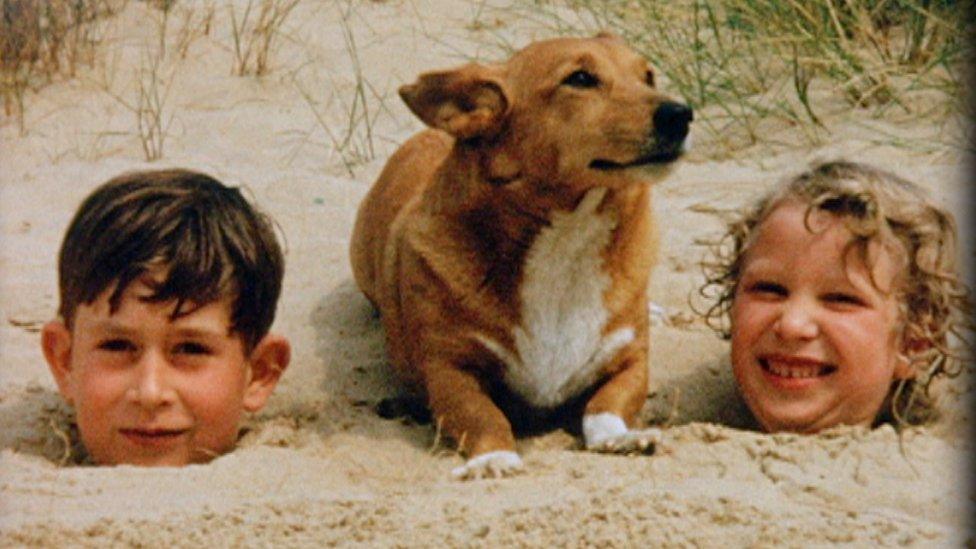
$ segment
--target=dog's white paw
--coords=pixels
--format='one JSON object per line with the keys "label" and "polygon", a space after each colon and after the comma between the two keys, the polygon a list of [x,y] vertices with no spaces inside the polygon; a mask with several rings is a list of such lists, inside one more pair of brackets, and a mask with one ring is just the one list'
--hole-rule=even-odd
{"label": "dog's white paw", "polygon": [[629,430],[621,418],[612,413],[602,413],[583,416],[583,432],[587,450],[599,452],[627,454],[648,454],[653,453],[657,444],[661,442],[662,433],[659,429],[653,428],[638,430]]}
{"label": "dog's white paw", "polygon": [[458,480],[467,480],[485,478],[499,478],[511,476],[522,472],[524,468],[521,458],[515,452],[499,450],[482,454],[470,459],[463,465],[452,470],[451,476]]}
{"label": "dog's white paw", "polygon": [[648,429],[627,431],[627,433],[606,439],[592,445],[587,445],[587,450],[598,452],[624,454],[652,454],[662,439],[662,433],[659,429],[653,428]]}

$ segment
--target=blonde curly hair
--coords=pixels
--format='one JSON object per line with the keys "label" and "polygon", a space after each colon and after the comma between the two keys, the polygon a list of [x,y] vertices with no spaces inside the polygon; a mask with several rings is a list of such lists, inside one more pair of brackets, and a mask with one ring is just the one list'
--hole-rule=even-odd
{"label": "blonde curly hair", "polygon": [[900,425],[921,423],[932,418],[934,411],[928,391],[931,381],[939,377],[957,376],[972,359],[972,345],[968,339],[972,332],[970,291],[958,273],[956,224],[951,214],[935,206],[918,186],[889,172],[863,164],[845,161],[831,161],[816,164],[807,171],[774,188],[751,209],[730,222],[724,235],[711,246],[711,257],[703,263],[706,281],[698,292],[712,304],[702,313],[707,324],[727,339],[731,336],[730,312],[740,276],[745,253],[751,246],[757,227],[785,200],[797,200],[807,205],[807,227],[813,211],[827,211],[840,218],[854,235],[849,245],[866,261],[868,244],[875,240],[902,262],[902,275],[896,296],[899,305],[903,353],[916,374],[914,378],[893,383],[886,406],[880,411],[877,422],[890,421]]}

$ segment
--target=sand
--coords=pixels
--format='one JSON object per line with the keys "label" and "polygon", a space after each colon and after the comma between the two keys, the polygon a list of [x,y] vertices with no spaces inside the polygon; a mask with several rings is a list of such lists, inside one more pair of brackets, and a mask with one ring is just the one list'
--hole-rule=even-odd
{"label": "sand", "polygon": [[[270,73],[260,78],[234,76],[227,2],[186,2],[174,11],[162,74],[168,84],[163,120],[170,121],[162,159],[147,163],[135,131],[135,116],[121,101],[135,98],[134,81],[155,31],[159,12],[138,1],[101,25],[106,40],[96,67],[27,95],[25,134],[7,117],[0,128],[0,546],[376,546],[380,547],[645,546],[958,546],[974,539],[966,518],[971,510],[968,378],[955,380],[941,391],[947,414],[936,424],[907,430],[840,428],[814,436],[768,435],[755,431],[731,381],[727,345],[692,313],[688,300],[701,281],[702,242],[717,234],[721,212],[737,208],[811,159],[842,154],[885,166],[925,185],[939,201],[964,218],[968,196],[961,156],[950,149],[918,150],[880,139],[868,128],[888,123],[846,114],[824,147],[748,148],[722,162],[694,152],[655,191],[654,207],[662,230],[663,250],[651,284],[653,308],[650,397],[641,417],[645,423],[665,426],[664,441],[651,457],[587,454],[573,435],[559,429],[519,439],[527,472],[512,478],[459,482],[448,475],[463,459],[427,425],[379,418],[373,406],[385,397],[406,394],[386,364],[381,326],[352,281],[346,250],[357,205],[395,146],[421,127],[394,94],[421,71],[455,66],[472,57],[499,59],[498,42],[520,45],[548,33],[530,23],[493,11],[472,24],[475,6],[460,0],[400,0],[382,3],[326,4],[303,2],[288,21]],[[274,330],[291,338],[293,361],[267,408],[249,420],[238,449],[207,464],[179,468],[93,467],[79,462],[68,408],[62,404],[39,350],[38,330],[57,310],[55,256],[64,230],[79,201],[104,180],[127,170],[177,166],[198,169],[246,189],[250,197],[277,220],[287,245],[287,272]],[[943,131],[938,122],[923,118],[889,128],[924,141]],[[354,119],[352,137],[341,151],[351,109],[370,117]],[[182,31],[201,28],[208,5],[215,9],[208,34]],[[974,257],[966,238],[965,259]]]}

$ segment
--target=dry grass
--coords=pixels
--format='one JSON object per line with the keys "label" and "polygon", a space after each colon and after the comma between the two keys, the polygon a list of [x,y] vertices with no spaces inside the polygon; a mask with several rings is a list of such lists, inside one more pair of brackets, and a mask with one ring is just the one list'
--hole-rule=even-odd
{"label": "dry grass", "polygon": [[5,116],[16,118],[22,134],[25,130],[24,113],[24,94],[29,90],[35,90],[59,78],[74,77],[80,65],[92,66],[96,47],[101,41],[100,20],[124,8],[127,0],[0,0],[0,93],[3,97]]}
{"label": "dry grass", "polygon": [[[955,0],[788,0],[781,2],[745,0],[521,0],[493,8],[490,0],[473,0],[475,16],[465,32],[492,37],[493,45],[504,53],[522,44],[505,28],[512,24],[541,26],[548,34],[579,35],[610,28],[625,37],[656,64],[666,88],[696,107],[699,150],[711,157],[728,157],[754,145],[810,146],[829,141],[838,119],[926,121],[931,127],[970,119],[965,100],[966,17],[960,15],[965,5]],[[135,114],[136,128],[146,159],[161,158],[172,113],[164,112],[176,62],[185,58],[193,42],[219,25],[229,24],[234,74],[263,76],[273,69],[274,55],[285,36],[285,24],[301,0],[198,0],[191,2],[152,0],[153,11],[162,15],[158,47],[146,51],[136,75],[136,92],[110,92]],[[54,80],[73,77],[80,66],[94,65],[107,17],[125,7],[129,0],[0,0],[0,88],[7,117],[15,118],[24,133],[24,95]],[[377,155],[377,120],[387,109],[384,89],[363,76],[359,59],[359,47],[348,23],[359,3],[348,1],[330,4],[340,19],[346,52],[352,66],[353,87],[332,81],[330,86],[296,84],[318,124],[317,132],[348,174]],[[881,125],[870,132],[879,142],[914,150],[937,151],[963,144],[956,132],[944,131],[937,139],[893,133]]]}
{"label": "dry grass", "polygon": [[330,158],[338,159],[348,177],[356,177],[356,168],[376,158],[379,138],[376,129],[382,116],[394,118],[388,106],[386,92],[367,78],[364,73],[357,36],[353,31],[352,19],[358,16],[356,2],[347,0],[334,6],[337,12],[345,50],[351,73],[348,83],[338,81],[330,74],[326,94],[322,95],[311,90],[324,88],[302,81],[297,72],[293,77],[294,85],[308,107],[316,123],[316,127],[299,135],[301,145],[315,142],[317,133],[324,134],[326,141],[323,145],[328,150]]}
{"label": "dry grass", "polygon": [[232,28],[233,46],[235,58],[233,74],[240,76],[248,75],[261,76],[268,72],[270,65],[270,58],[281,35],[282,27],[285,21],[301,0],[249,0],[240,12],[234,4],[227,4]]}
{"label": "dry grass", "polygon": [[[106,67],[102,81],[98,83],[102,90],[133,116],[136,128],[132,133],[138,138],[144,159],[151,162],[163,158],[167,139],[174,115],[168,104],[169,95],[176,77],[178,58],[181,54],[180,48],[189,47],[188,42],[184,44],[183,36],[190,32],[183,27],[177,30],[178,37],[176,50],[169,46],[170,22],[174,12],[175,1],[158,1],[152,3],[157,10],[151,14],[153,19],[151,31],[142,47],[139,64],[134,73],[131,91],[126,82],[119,90],[114,83],[116,67]],[[183,24],[191,24],[192,19],[183,18]]]}
{"label": "dry grass", "polygon": [[[611,29],[625,38],[650,59],[667,80],[667,87],[688,101],[699,112],[698,124],[708,136],[710,156],[724,157],[755,144],[799,141],[803,145],[818,145],[830,137],[830,120],[854,110],[868,118],[966,117],[964,98],[966,26],[963,3],[952,0],[791,0],[780,2],[753,0],[557,0],[553,2],[528,2],[496,13],[479,5],[479,18],[471,26],[490,29],[498,16],[534,21],[554,34],[590,34],[600,29]],[[502,49],[509,47],[501,33],[495,34]]]}

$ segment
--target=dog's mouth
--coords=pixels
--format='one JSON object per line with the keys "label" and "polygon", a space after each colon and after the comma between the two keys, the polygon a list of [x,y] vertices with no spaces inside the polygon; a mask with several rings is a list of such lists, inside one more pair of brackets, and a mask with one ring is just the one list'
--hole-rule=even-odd
{"label": "dog's mouth", "polygon": [[590,168],[605,171],[621,170],[634,167],[660,165],[672,163],[680,157],[688,147],[689,125],[693,119],[693,110],[685,105],[669,101],[661,104],[653,115],[653,129],[640,149],[637,158],[624,162],[605,159],[596,159],[590,162]]}
{"label": "dog's mouth", "polygon": [[647,155],[641,156],[632,161],[623,163],[604,159],[596,159],[591,162],[589,168],[602,171],[614,171],[643,166],[668,164],[675,161],[683,155],[684,151],[684,147],[678,146],[671,150],[657,151]]}

